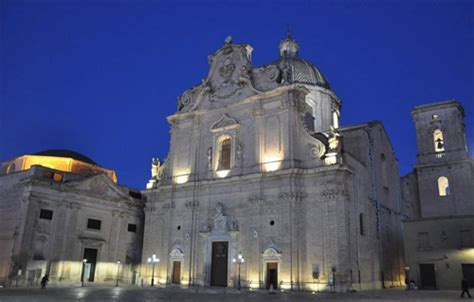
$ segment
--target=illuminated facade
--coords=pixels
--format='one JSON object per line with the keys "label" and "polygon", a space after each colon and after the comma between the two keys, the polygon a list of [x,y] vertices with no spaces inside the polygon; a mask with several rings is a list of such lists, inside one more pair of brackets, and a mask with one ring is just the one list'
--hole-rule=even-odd
{"label": "illuminated facade", "polygon": [[455,101],[444,101],[415,107],[412,111],[417,133],[418,155],[413,171],[401,179],[402,196],[407,218],[404,222],[405,244],[408,276],[424,288],[458,289],[463,275],[469,280],[470,285],[474,286],[474,242],[472,236],[474,229],[474,161],[469,157],[465,135],[464,110],[461,104]]}
{"label": "illuminated facade", "polygon": [[39,154],[22,156],[3,163],[3,173],[0,177],[0,286],[36,286],[44,275],[48,273],[51,284],[81,284],[81,278],[86,282],[114,283],[119,279],[120,284],[138,282],[138,267],[141,261],[141,252],[143,233],[143,201],[140,192],[116,184],[117,179],[114,171],[102,168],[86,157],[68,150],[48,150]]}
{"label": "illuminated facade", "polygon": [[152,178],[143,193],[146,197],[143,260],[155,254],[160,260],[152,277],[152,266],[143,261],[142,274],[145,284],[150,284],[152,278],[166,284],[237,286],[238,266],[232,261],[240,252],[246,261],[241,266],[242,287],[305,290],[322,290],[335,285],[335,290],[378,288],[385,286],[400,286],[403,282],[403,243],[401,227],[398,162],[382,124],[376,121],[340,129],[341,102],[331,89],[329,83],[315,66],[299,56],[299,44],[289,36],[279,45],[280,57],[272,63],[259,67],[252,66],[252,47],[245,44],[234,44],[229,37],[223,46],[209,57],[210,71],[202,83],[185,91],[178,101],[178,112],[168,117],[171,128],[170,150],[163,164],[154,159],[152,166]]}

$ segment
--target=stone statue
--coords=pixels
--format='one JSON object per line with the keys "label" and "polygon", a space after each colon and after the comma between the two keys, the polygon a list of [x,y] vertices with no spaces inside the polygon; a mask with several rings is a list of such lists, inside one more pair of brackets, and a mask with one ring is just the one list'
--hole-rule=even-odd
{"label": "stone statue", "polygon": [[160,165],[161,165],[159,158],[152,158],[152,162],[151,173],[152,179],[156,179],[158,178],[158,174],[160,169]]}

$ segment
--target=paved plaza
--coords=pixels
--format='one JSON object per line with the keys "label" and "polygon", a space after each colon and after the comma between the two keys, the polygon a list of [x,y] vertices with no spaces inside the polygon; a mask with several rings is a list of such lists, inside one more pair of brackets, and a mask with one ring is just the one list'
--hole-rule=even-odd
{"label": "paved plaza", "polygon": [[263,291],[250,291],[244,290],[239,292],[234,289],[219,289],[207,288],[191,289],[167,288],[107,287],[74,287],[66,288],[50,288],[43,290],[36,288],[6,288],[0,289],[0,302],[11,301],[164,301],[168,302],[175,301],[198,301],[215,302],[251,301],[374,301],[470,301],[474,299],[460,299],[458,291],[406,291],[398,289],[375,290],[352,293],[318,293],[314,294],[308,293],[279,293],[271,295]]}

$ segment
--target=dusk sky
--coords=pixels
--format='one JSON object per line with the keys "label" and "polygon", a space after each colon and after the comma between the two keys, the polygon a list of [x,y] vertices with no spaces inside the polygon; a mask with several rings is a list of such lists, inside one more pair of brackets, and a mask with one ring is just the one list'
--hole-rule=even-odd
{"label": "dusk sky", "polygon": [[294,38],[301,44],[300,56],[314,63],[323,73],[342,102],[341,126],[380,120],[385,126],[400,162],[401,175],[408,173],[416,159],[415,129],[409,111],[416,105],[456,98],[465,108],[468,145],[472,157],[474,146],[474,1],[400,1],[251,1],[111,1],[48,0],[22,1],[1,0],[0,89],[0,161],[49,149],[70,149],[88,156],[102,166],[116,170],[119,183],[143,190],[150,175],[151,157],[165,158],[169,147],[169,126],[165,118],[176,111],[178,96],[207,76],[208,64],[207,56],[222,46],[227,36],[232,36],[234,43],[248,43],[254,48],[253,62],[256,67],[278,59],[278,44],[284,38],[289,24]]}

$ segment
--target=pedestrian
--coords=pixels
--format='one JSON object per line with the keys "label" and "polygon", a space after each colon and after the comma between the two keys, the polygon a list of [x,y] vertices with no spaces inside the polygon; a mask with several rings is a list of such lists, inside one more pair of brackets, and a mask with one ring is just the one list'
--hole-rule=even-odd
{"label": "pedestrian", "polygon": [[469,285],[468,281],[464,276],[461,282],[461,285],[462,289],[461,298],[463,298],[465,293],[467,293],[468,297],[471,298],[472,298],[469,292]]}
{"label": "pedestrian", "polygon": [[45,289],[47,284],[49,280],[47,273],[42,279],[41,282],[41,289]]}

